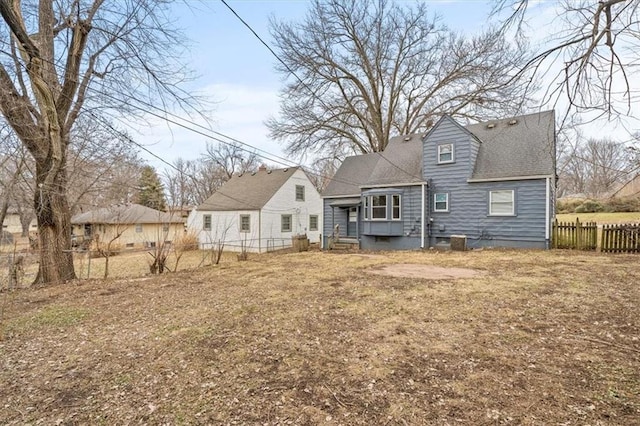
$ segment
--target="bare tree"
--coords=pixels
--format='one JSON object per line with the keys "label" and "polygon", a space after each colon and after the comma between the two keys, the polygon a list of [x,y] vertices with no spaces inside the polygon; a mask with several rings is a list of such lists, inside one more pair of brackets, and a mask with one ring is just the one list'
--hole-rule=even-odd
{"label": "bare tree", "polygon": [[38,222],[40,261],[36,283],[64,282],[75,277],[72,255],[70,251],[70,208],[66,189],[68,185],[67,166],[71,132],[79,116],[88,111],[95,114],[107,108],[112,113],[140,113],[136,108],[140,99],[155,100],[160,96],[165,106],[170,98],[183,107],[190,101],[175,85],[184,80],[183,66],[174,51],[182,45],[182,40],[167,21],[166,2],[153,0],[30,0],[20,1],[0,0],[0,13],[9,31],[1,30],[0,39],[5,47],[0,52],[0,108],[6,120],[35,160],[36,188],[34,202]]}
{"label": "bare tree", "polygon": [[218,171],[219,177],[223,183],[230,179],[236,173],[244,173],[254,171],[259,167],[259,160],[256,154],[248,152],[236,143],[228,143],[230,144],[220,143],[217,145],[207,143],[206,147],[206,151],[203,155],[203,160],[212,163]]}
{"label": "bare tree", "polygon": [[513,48],[498,31],[489,30],[472,38],[462,37],[438,23],[437,17],[431,15],[424,4],[405,8],[389,0],[331,0],[327,1],[313,0],[304,22],[297,24],[271,21],[271,32],[282,60],[277,69],[289,78],[289,82],[282,91],[279,117],[269,119],[267,124],[273,137],[284,142],[289,153],[296,155],[312,154],[325,158],[342,157],[347,154],[383,151],[392,135],[426,131],[438,115],[447,113],[459,118],[478,119],[518,112],[522,105],[525,87],[512,82],[512,77],[523,65],[524,51]]}
{"label": "bare tree", "polygon": [[595,198],[602,198],[612,191],[616,185],[622,183],[633,165],[632,158],[624,144],[608,139],[590,139],[580,141],[575,148],[560,157],[561,169],[559,182],[561,194],[582,194]]}
{"label": "bare tree", "polygon": [[[634,76],[638,58],[637,52],[640,35],[640,0],[565,0],[557,3],[537,3],[539,7],[555,7],[557,18],[552,21],[550,41],[542,45],[540,49],[521,69],[521,73],[548,74],[556,61],[562,64],[552,77],[552,81],[546,93],[546,101],[555,102],[562,96],[569,101],[569,109],[578,112],[596,110],[608,115],[628,114],[638,87]],[[503,31],[513,30],[521,38],[526,38],[530,20],[539,14],[528,0],[498,0],[492,14],[499,16],[506,14],[502,22]]]}

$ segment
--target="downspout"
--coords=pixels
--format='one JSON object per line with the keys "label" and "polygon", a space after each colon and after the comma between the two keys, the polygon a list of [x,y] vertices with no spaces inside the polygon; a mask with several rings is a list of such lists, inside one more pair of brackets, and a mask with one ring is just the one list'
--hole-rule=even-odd
{"label": "downspout", "polygon": [[545,211],[545,239],[546,249],[550,249],[550,209],[551,205],[550,200],[550,178],[547,177],[545,180],[545,188],[546,192],[545,201],[546,206]]}
{"label": "downspout", "polygon": [[421,195],[422,193],[421,200],[421,244],[420,248],[423,249],[425,248],[425,222],[426,224],[425,215],[425,184],[424,181],[421,185]]}

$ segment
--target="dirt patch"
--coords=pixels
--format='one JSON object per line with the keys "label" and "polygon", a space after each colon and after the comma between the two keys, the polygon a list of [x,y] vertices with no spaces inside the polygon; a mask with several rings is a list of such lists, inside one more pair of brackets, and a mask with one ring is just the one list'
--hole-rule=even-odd
{"label": "dirt patch", "polygon": [[456,279],[473,278],[482,274],[484,272],[478,270],[462,268],[449,267],[441,267],[433,265],[413,264],[390,264],[376,267],[367,271],[372,274],[396,277],[411,278],[418,278],[432,280]]}

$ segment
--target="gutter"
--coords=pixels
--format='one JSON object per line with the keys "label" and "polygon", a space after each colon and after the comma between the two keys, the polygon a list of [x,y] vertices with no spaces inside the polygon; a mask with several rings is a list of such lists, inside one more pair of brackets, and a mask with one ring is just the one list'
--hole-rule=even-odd
{"label": "gutter", "polygon": [[547,245],[547,249],[551,248],[550,247],[550,209],[551,205],[550,198],[550,178],[546,177],[545,188],[546,192],[545,197],[545,240]]}
{"label": "gutter", "polygon": [[420,248],[423,249],[425,248],[425,222],[426,224],[425,215],[425,183],[422,183],[421,186],[421,243]]}

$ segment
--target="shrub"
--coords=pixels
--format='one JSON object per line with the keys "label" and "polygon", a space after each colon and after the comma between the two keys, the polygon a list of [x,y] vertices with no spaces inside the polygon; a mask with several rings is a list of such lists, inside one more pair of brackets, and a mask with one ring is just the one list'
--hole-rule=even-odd
{"label": "shrub", "polygon": [[584,199],[578,199],[574,198],[572,199],[558,200],[556,204],[556,213],[574,213],[577,207],[581,205],[584,201]]}
{"label": "shrub", "polygon": [[582,204],[575,208],[575,213],[588,213],[601,212],[605,211],[605,207],[599,202],[594,200],[585,200]]}
{"label": "shrub", "polygon": [[623,197],[621,198],[612,198],[606,201],[605,206],[605,210],[608,212],[636,212],[640,211],[640,197]]}

